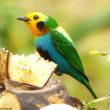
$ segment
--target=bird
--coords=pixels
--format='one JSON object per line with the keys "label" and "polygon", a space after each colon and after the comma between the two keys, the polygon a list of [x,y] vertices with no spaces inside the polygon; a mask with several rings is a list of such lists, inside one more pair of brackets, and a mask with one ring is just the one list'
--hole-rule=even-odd
{"label": "bird", "polygon": [[41,56],[42,57],[46,60],[52,61],[57,64],[57,68],[56,71],[57,75],[67,74],[73,78],[74,78],[86,87],[90,92],[95,99],[97,98],[97,97],[89,82],[89,80],[87,76],[85,74],[83,66],[77,50],[75,45],[73,41],[69,35],[57,22],[54,18],[44,13],[38,12],[33,12],[29,13],[25,16],[21,16],[17,18],[17,20],[24,21],[33,34],[33,38],[35,46],[38,52]]}

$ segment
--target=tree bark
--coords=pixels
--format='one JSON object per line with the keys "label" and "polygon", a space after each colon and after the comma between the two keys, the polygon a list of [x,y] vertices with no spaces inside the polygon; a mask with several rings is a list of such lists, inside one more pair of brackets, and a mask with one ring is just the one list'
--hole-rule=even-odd
{"label": "tree bark", "polygon": [[77,106],[81,106],[81,102],[75,101],[77,99],[73,100],[76,102],[73,102],[73,101],[69,95],[68,94],[65,88],[61,83],[59,80],[55,81],[54,80],[50,80],[46,85],[44,88],[37,90],[23,90],[23,88],[19,88],[19,87],[16,88],[12,85],[11,87],[8,81],[6,86],[7,90],[6,90],[1,94],[0,103],[0,108],[9,108],[13,110],[38,110],[43,107],[51,104],[64,104],[62,103],[68,104],[72,106],[79,107]]}
{"label": "tree bark", "polygon": [[[0,81],[1,87],[4,87],[3,91],[0,95],[1,95],[0,100],[0,109],[11,110],[38,110],[43,107],[47,106],[51,104],[68,104],[75,107],[82,107],[82,103],[77,99],[75,98],[71,98],[68,94],[65,88],[61,83],[59,80],[54,80],[50,79],[52,74],[55,70],[56,68],[56,64],[53,63],[43,59],[39,56],[35,56],[39,54],[33,54],[27,57],[23,56],[23,57],[18,55],[16,56],[15,56],[8,51],[5,49],[0,49]],[[35,61],[33,65],[38,69],[34,69],[36,70],[32,72],[32,71],[30,70],[34,68],[29,66],[30,62],[31,62],[32,64],[35,59]],[[31,61],[31,57],[33,59],[34,57],[34,60]],[[33,80],[34,78],[36,83],[33,82]],[[24,62],[28,62],[28,66],[26,63]],[[20,59],[20,61],[18,60],[15,59]],[[38,67],[43,67],[43,69],[41,68]],[[39,80],[37,83],[36,80]],[[13,55],[14,56],[14,60],[13,57]],[[25,63],[25,67],[24,65]]]}

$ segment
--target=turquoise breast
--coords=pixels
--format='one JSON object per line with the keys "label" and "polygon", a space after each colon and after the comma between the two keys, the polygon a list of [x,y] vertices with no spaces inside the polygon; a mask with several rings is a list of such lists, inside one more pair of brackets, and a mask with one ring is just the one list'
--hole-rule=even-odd
{"label": "turquoise breast", "polygon": [[70,65],[65,59],[57,50],[55,47],[55,46],[52,41],[51,38],[51,34],[49,33],[45,34],[44,36],[40,36],[40,37],[34,40],[34,41],[36,48],[40,54],[40,55],[46,59],[48,59],[52,61],[58,65],[57,70],[58,72],[62,73],[66,73],[70,71],[73,71],[73,69]]}

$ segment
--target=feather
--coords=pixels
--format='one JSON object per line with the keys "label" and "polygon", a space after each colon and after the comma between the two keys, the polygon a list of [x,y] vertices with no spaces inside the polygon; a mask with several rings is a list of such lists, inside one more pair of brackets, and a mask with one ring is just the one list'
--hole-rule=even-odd
{"label": "feather", "polygon": [[88,82],[88,79],[84,73],[84,71],[80,58],[76,49],[73,42],[69,36],[63,29],[64,28],[59,27],[56,29],[51,30],[51,38],[54,44],[57,49],[63,56],[73,68],[77,69],[84,78],[85,76],[85,78]]}

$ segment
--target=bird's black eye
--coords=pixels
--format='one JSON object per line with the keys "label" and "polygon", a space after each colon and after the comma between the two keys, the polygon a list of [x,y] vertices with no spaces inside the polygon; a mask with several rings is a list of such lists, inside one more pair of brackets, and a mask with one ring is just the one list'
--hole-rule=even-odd
{"label": "bird's black eye", "polygon": [[33,18],[35,19],[35,20],[39,18],[36,14]]}

